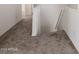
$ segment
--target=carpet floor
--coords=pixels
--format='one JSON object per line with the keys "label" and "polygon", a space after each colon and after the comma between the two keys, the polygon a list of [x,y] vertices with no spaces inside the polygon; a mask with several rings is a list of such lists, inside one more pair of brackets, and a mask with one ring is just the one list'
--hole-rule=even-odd
{"label": "carpet floor", "polygon": [[[28,21],[24,20],[23,20],[19,23],[13,27],[13,28],[3,35],[0,39],[1,40],[0,43],[0,53],[3,54],[74,54],[78,53],[74,47],[70,40],[67,36],[64,31],[60,31],[55,33],[49,33],[43,34],[39,36],[33,37],[31,35],[31,27],[32,29],[31,25],[31,21],[29,18]],[[8,35],[5,35],[6,34]]]}

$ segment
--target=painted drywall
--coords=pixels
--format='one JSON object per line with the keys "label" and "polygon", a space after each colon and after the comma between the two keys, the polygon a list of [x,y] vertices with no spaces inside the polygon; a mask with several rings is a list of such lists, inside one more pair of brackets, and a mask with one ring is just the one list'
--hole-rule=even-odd
{"label": "painted drywall", "polygon": [[55,27],[58,20],[59,15],[61,10],[62,9],[68,5],[62,4],[41,4],[40,6],[40,10],[41,16],[40,15],[41,19],[42,28],[41,26],[42,32],[42,33],[51,32],[52,32],[56,31]]}
{"label": "painted drywall", "polygon": [[[32,34],[34,34],[34,36],[37,36],[37,34],[40,34],[41,33],[42,34],[42,33],[53,32],[57,30],[55,29],[56,23],[57,23],[58,19],[61,9],[62,9],[67,6],[63,4],[63,5],[60,5],[60,4],[42,4],[40,5],[40,4],[36,6],[37,8],[33,7],[33,17],[32,20],[33,21],[32,24],[34,25],[32,26]],[[37,11],[37,10],[39,10]],[[38,7],[39,7],[39,8]],[[36,11],[35,11],[36,10]],[[35,33],[35,34],[34,33]],[[33,36],[33,35],[32,36]]]}
{"label": "painted drywall", "polygon": [[67,7],[75,9],[78,9],[78,4],[68,4]]}
{"label": "painted drywall", "polygon": [[32,18],[32,4],[22,4],[22,18],[27,20],[27,21]]}
{"label": "painted drywall", "polygon": [[[57,31],[57,29],[55,29],[61,9],[64,9],[66,7],[74,8],[75,9],[77,7],[77,5],[67,5],[67,4],[41,4],[41,5],[39,4],[39,7],[40,7],[40,16],[38,17],[36,15],[34,16],[34,14],[33,14],[33,17],[35,17],[38,18],[37,20],[32,19],[34,20],[34,24],[36,24],[36,25],[32,26],[32,30],[34,27],[35,31],[33,31],[32,33],[37,33],[36,35],[38,34],[37,31],[39,31],[38,28],[40,29],[40,33],[54,32],[54,31]],[[34,11],[33,13],[37,13]],[[39,22],[39,23],[36,23],[36,22]],[[38,6],[37,6],[38,7]],[[40,19],[39,18],[40,18]],[[39,19],[39,20],[38,19]],[[40,27],[39,26],[40,26]]]}
{"label": "painted drywall", "polygon": [[79,11],[71,8],[65,8],[63,16],[61,20],[61,21],[60,25],[63,30],[65,30],[65,31],[70,39],[71,40],[78,51],[79,53]]}
{"label": "painted drywall", "polygon": [[32,5],[30,4],[26,4],[25,7],[25,16],[31,16],[32,14]]}
{"label": "painted drywall", "polygon": [[15,4],[0,4],[0,37],[2,35],[11,28],[18,22],[21,20],[21,5]]}
{"label": "painted drywall", "polygon": [[17,19],[16,23],[20,21],[20,19],[21,21],[23,17],[22,16],[22,5],[20,4],[15,5],[17,6],[16,11],[16,21]]}

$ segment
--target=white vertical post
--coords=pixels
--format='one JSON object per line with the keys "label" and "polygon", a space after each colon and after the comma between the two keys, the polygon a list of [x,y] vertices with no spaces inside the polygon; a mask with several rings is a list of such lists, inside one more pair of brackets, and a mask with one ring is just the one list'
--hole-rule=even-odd
{"label": "white vertical post", "polygon": [[25,4],[22,4],[22,18],[25,18]]}

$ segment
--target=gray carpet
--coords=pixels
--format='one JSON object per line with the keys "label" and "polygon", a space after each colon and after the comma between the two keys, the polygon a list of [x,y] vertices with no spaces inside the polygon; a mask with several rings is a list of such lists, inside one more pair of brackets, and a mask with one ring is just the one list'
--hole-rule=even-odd
{"label": "gray carpet", "polygon": [[66,36],[64,31],[60,31],[56,33],[49,33],[43,34],[39,36],[33,37],[31,35],[31,19],[28,19],[28,21],[24,20],[23,20],[15,26],[1,37],[0,40],[2,40],[0,43],[0,53],[4,53],[9,54],[9,53],[14,54],[18,54],[16,53],[21,54],[70,54],[74,53],[72,54],[78,53],[71,42],[67,36]]}

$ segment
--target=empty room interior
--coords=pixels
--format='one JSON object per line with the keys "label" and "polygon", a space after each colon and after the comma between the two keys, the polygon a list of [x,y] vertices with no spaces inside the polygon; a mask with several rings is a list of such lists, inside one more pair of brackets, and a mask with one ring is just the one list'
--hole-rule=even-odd
{"label": "empty room interior", "polygon": [[79,18],[79,5],[77,4],[0,4],[0,54],[78,54],[79,52],[79,22],[78,24]]}

